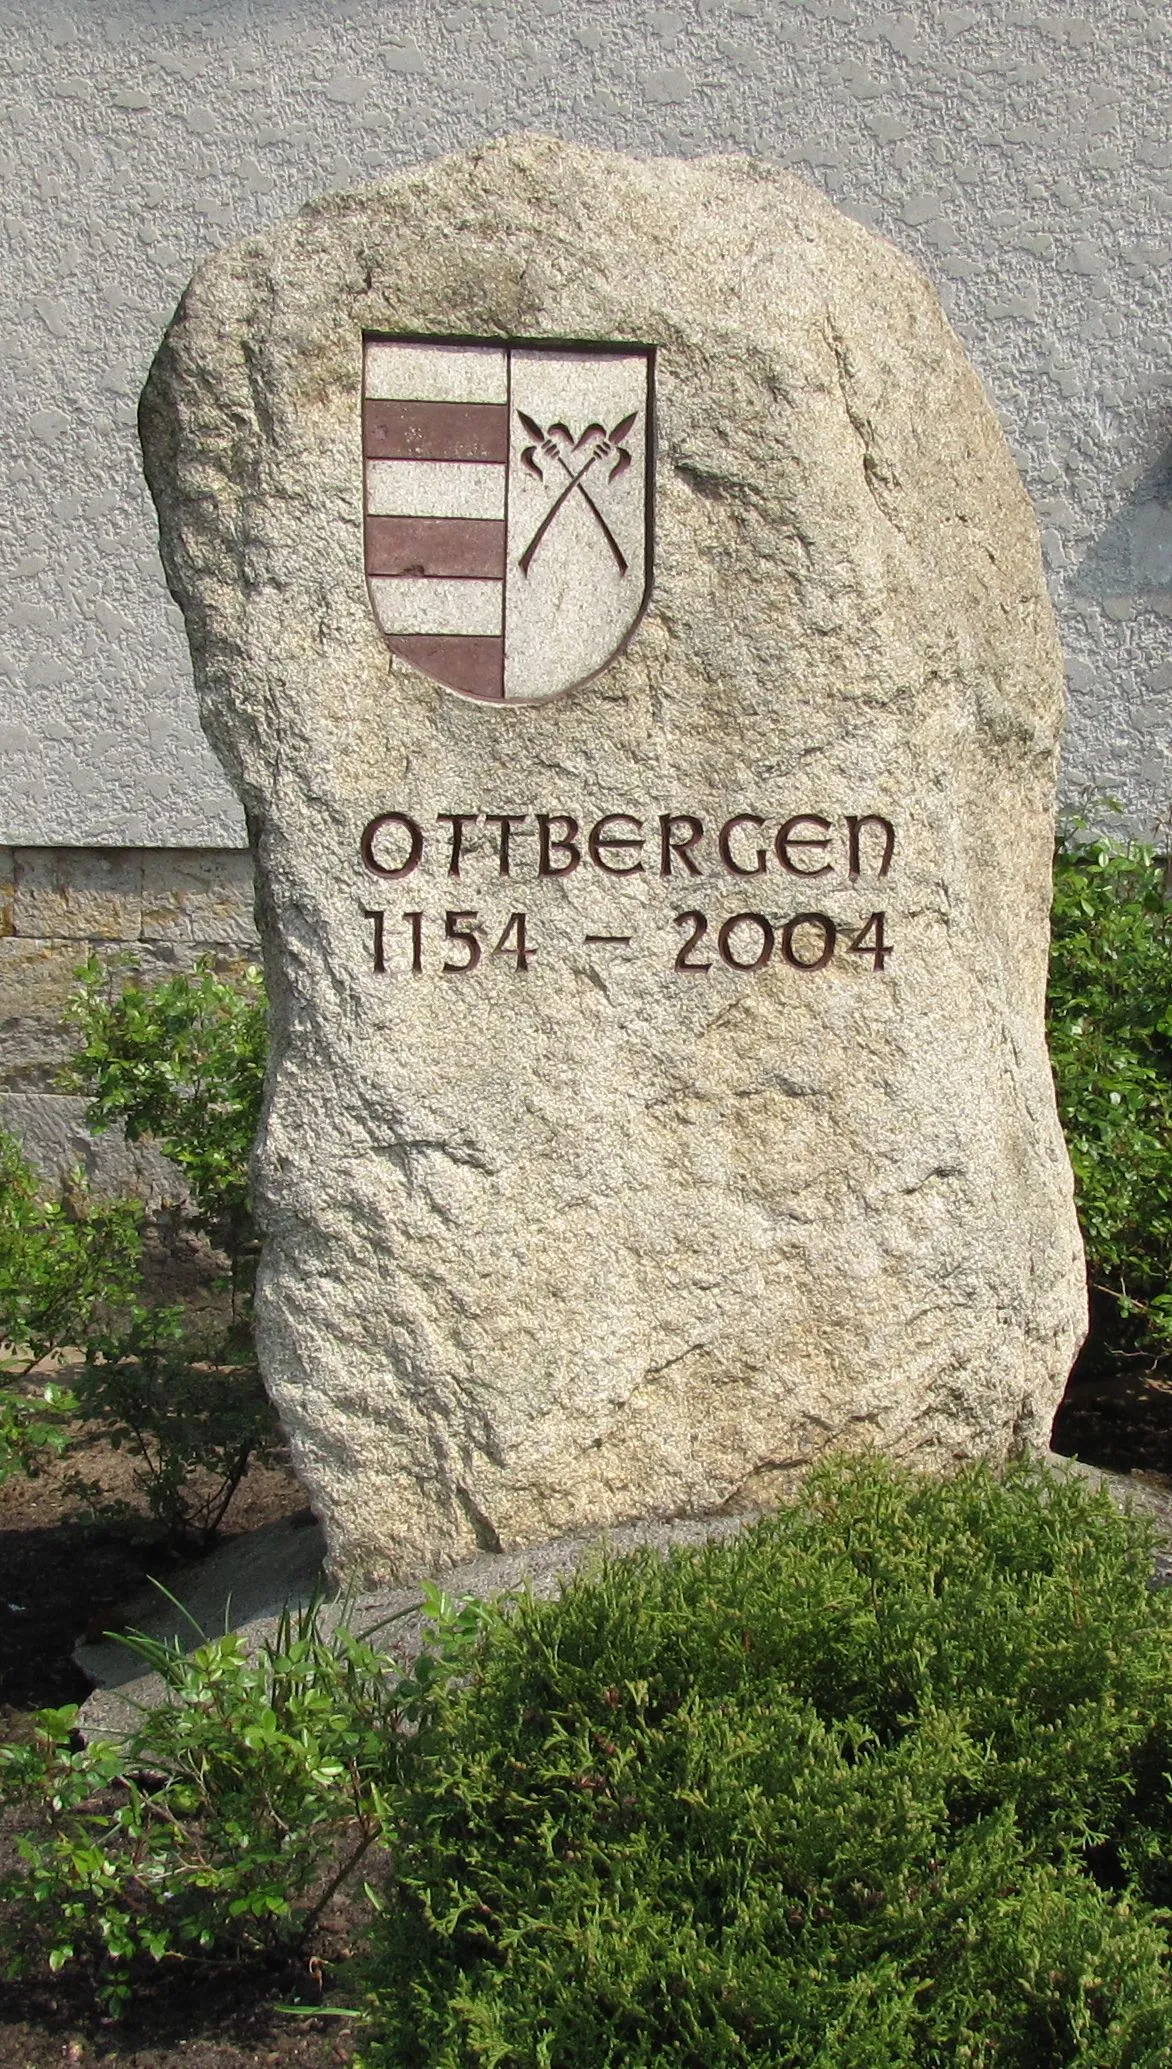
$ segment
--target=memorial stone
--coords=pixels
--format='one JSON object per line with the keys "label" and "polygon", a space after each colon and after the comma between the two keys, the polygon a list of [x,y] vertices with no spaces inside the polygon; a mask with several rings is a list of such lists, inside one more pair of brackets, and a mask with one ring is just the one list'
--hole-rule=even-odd
{"label": "memorial stone", "polygon": [[928,1465],[1043,1447],[1083,1324],[1083,1269],[1043,1033],[1052,801],[1062,675],[1031,511],[992,411],[930,288],[898,253],[788,174],[747,159],[643,163],[523,136],[313,206],[201,266],[170,327],[143,397],[142,434],[169,582],[186,618],[205,727],[244,801],[253,838],[272,1025],[272,1071],[254,1178],[265,1243],[259,1288],[260,1356],[340,1571],[406,1577],[488,1548],[512,1550],[591,1525],[767,1504],[827,1446],[870,1446]]}

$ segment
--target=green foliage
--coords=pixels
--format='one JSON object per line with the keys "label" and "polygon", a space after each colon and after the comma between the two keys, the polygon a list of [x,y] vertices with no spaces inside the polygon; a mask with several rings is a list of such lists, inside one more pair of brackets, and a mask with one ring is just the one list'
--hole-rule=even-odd
{"label": "green foliage", "polygon": [[183,1174],[203,1224],[232,1256],[249,1240],[248,1161],[259,1120],[266,1054],[266,1007],[259,970],[250,969],[230,980],[217,976],[212,958],[202,959],[194,973],[144,987],[131,957],[106,966],[94,958],[81,969],[72,1009],[80,1040],[70,1068],[70,1083],[89,1097],[87,1120],[99,1130],[121,1120],[131,1142],[149,1136]]}
{"label": "green foliage", "polygon": [[[219,1331],[201,1332],[180,1308],[135,1306],[118,1331],[89,1341],[84,1367],[73,1377],[78,1413],[100,1426],[114,1449],[128,1449],[136,1460],[135,1481],[152,1519],[175,1550],[200,1551],[210,1545],[251,1462],[273,1460],[279,1448],[279,1430],[260,1378],[246,1319]],[[126,1506],[106,1503],[100,1488],[75,1476],[71,1487],[91,1518],[127,1522],[133,1514]]]}
{"label": "green foliage", "polygon": [[4,1380],[0,1380],[0,1483],[17,1471],[31,1473],[67,1447],[67,1422],[78,1411],[74,1394],[51,1380],[30,1387],[28,1376],[60,1350],[80,1344],[95,1327],[109,1322],[131,1299],[141,1255],[141,1210],[137,1202],[96,1200],[77,1176],[57,1203],[42,1198],[32,1171],[13,1136],[0,1129],[0,1353],[4,1353]]}
{"label": "green foliage", "polygon": [[[82,1348],[86,1359],[69,1396],[54,1390],[35,1403],[13,1385],[0,1392],[0,1476],[65,1446],[63,1420],[70,1411],[101,1426],[116,1448],[127,1447],[137,1459],[136,1478],[153,1521],[178,1548],[200,1547],[212,1539],[252,1458],[273,1455],[278,1430],[259,1378],[251,1337],[251,1275],[255,1248],[248,1203],[248,1157],[259,1111],[265,1052],[265,1004],[255,970],[228,984],[205,961],[194,974],[149,987],[126,982],[128,967],[106,968],[95,959],[84,967],[73,1010],[81,1041],[65,1081],[90,1097],[87,1118],[98,1130],[121,1120],[131,1141],[149,1136],[180,1170],[192,1195],[187,1218],[227,1251],[232,1298],[230,1320],[218,1330],[192,1323],[180,1308],[151,1305],[143,1287],[143,1209],[136,1199],[98,1200],[76,1179],[58,1202],[44,1200],[16,1142],[0,1133],[0,1334],[26,1373],[58,1350]],[[72,1488],[92,1514],[113,1517],[99,1490],[75,1477]]]}
{"label": "green foliage", "polygon": [[319,1605],[283,1622],[274,1640],[250,1661],[237,1634],[204,1640],[192,1655],[141,1636],[128,1640],[166,1683],[169,1701],[145,1712],[129,1742],[76,1745],[74,1708],[43,1711],[32,1743],[0,1747],[0,1798],[35,1820],[17,1840],[21,1869],[0,1886],[9,1974],[45,1961],[55,1970],[80,1957],[95,1963],[101,2000],[115,2012],[129,2000],[141,1962],[257,1953],[302,1942],[334,1893],[356,1875],[386,1823],[386,1794],[415,1748],[437,1693],[452,1674],[465,1669],[486,1613],[428,1589],[425,1603],[433,1625],[432,1646],[407,1673],[371,1639],[324,1625]]}
{"label": "green foliage", "polygon": [[1151,1587],[1146,1532],[1080,1485],[972,1468],[945,1483],[862,1462],[818,1469],[797,1503],[730,1542],[661,1559],[650,1551],[574,1582],[557,1602],[524,1601],[438,1703],[435,1719],[397,1793],[399,1825],[375,1934],[368,2069],[714,2069],[752,2063],[821,2069],[1162,2069],[1172,2057],[1166,1916],[1151,1907],[1168,1893],[1168,1738],[1172,1720],[1172,1601]]}
{"label": "green foliage", "polygon": [[1086,828],[1075,823],[1060,838],[1056,856],[1049,1000],[1049,1040],[1061,1114],[1076,1178],[1077,1198],[1093,1288],[1112,1304],[1119,1341],[1159,1356],[1172,1350],[1172,912],[1163,862],[1148,847],[1104,837],[1086,838]]}
{"label": "green foliage", "polygon": [[104,2000],[116,2010],[152,1961],[252,1955],[301,1944],[337,1888],[368,1880],[377,1915],[366,1967],[367,2069],[715,2069],[756,2062],[812,2069],[1162,2069],[1172,2055],[1166,1900],[1172,1893],[1172,1597],[1151,1587],[1149,1533],[1078,1482],[972,1468],[945,1483],[858,1461],[816,1470],[797,1504],[722,1545],[601,1565],[553,1602],[520,1601],[509,1615],[431,1595],[434,1647],[406,1674],[375,1637],[332,1632],[310,1611],[249,1662],[236,1636],[204,1641],[193,1655],[137,1640],[170,1692],[124,1746],[76,1746],[73,1710],[43,1713],[36,1741],[0,1751],[0,1796],[35,1820],[4,1894],[9,1965],[99,1961]]}
{"label": "green foliage", "polygon": [[[81,1413],[102,1425],[115,1447],[129,1447],[138,1462],[136,1479],[151,1516],[176,1548],[202,1548],[213,1538],[251,1461],[274,1455],[279,1431],[260,1379],[252,1342],[251,1290],[256,1248],[248,1196],[248,1159],[259,1116],[266,1048],[265,1004],[258,971],[249,970],[227,981],[207,958],[192,973],[145,986],[132,957],[107,965],[94,958],[82,968],[71,1009],[80,1039],[64,1082],[88,1096],[87,1121],[99,1130],[121,1121],[129,1140],[151,1139],[182,1173],[190,1199],[175,1210],[227,1255],[231,1318],[219,1329],[193,1322],[178,1307],[158,1307],[136,1299],[112,1327],[86,1336],[86,1366],[75,1385]],[[92,1514],[114,1518],[98,1489],[75,1478],[74,1489]]]}
{"label": "green foliage", "polygon": [[[14,1139],[0,1132],[0,1337],[9,1351],[10,1383],[0,1385],[0,1482],[17,1470],[29,1471],[68,1448],[70,1420],[96,1423],[115,1448],[129,1448],[137,1461],[136,1481],[154,1523],[177,1549],[203,1548],[215,1534],[252,1458],[274,1456],[278,1439],[277,1423],[261,1384],[252,1345],[247,1293],[238,1283],[229,1324],[210,1331],[192,1323],[181,1308],[149,1305],[142,1294],[143,1208],[137,1199],[98,1199],[75,1177],[59,1202],[42,1198],[34,1175]],[[32,1391],[26,1379],[46,1359],[64,1350],[82,1351],[85,1363],[71,1369],[69,1390],[50,1382]],[[90,1516],[125,1522],[133,1511],[107,1503],[98,1487],[74,1476],[70,1487]]]}
{"label": "green foliage", "polygon": [[67,1390],[52,1382],[31,1390],[27,1384],[0,1385],[0,1485],[18,1471],[34,1477],[48,1459],[60,1455],[68,1446],[67,1422],[77,1413],[76,1398]]}
{"label": "green foliage", "polygon": [[58,1350],[83,1344],[95,1326],[127,1306],[132,1299],[141,1262],[142,1207],[137,1201],[96,1199],[77,1177],[57,1203],[42,1198],[34,1175],[14,1137],[0,1129],[0,1342],[27,1372]]}

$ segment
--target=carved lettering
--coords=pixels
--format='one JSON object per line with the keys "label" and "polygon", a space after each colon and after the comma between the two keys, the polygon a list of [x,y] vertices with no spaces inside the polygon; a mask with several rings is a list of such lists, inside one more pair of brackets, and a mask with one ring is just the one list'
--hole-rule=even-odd
{"label": "carved lettering", "polygon": [[515,960],[515,969],[522,973],[528,970],[530,959],[534,952],[527,940],[527,914],[520,910],[511,914],[492,952],[494,955],[513,953]]}
{"label": "carved lettering", "polygon": [[[424,822],[403,811],[386,811],[369,820],[359,847],[364,868],[382,881],[409,877],[425,862],[435,876],[554,880],[597,871],[604,880],[655,872],[655,823],[630,810],[608,810],[589,822],[569,812],[437,812],[435,833],[424,836]],[[774,867],[805,880],[835,874],[842,894],[861,877],[886,878],[898,844],[894,824],[880,813],[864,812],[833,818],[812,810],[777,821],[771,814],[739,810],[706,823],[714,838],[705,848],[706,821],[695,813],[668,811],[658,815],[658,874],[662,879],[712,877],[714,898],[730,879],[767,878]],[[835,918],[824,912],[662,912],[657,926],[680,929],[672,967],[683,974],[705,975],[721,967],[750,976],[782,962],[795,972],[814,973],[854,956],[881,974],[894,950],[884,911],[850,911],[850,904]],[[535,911],[473,910],[415,910],[392,916],[382,908],[359,908],[372,929],[368,969],[379,976],[408,967],[414,976],[431,969],[446,977],[467,976],[499,959],[522,975],[542,948],[541,968],[567,951],[563,926],[544,936],[547,893],[534,889]],[[628,965],[638,957],[646,940],[627,892],[609,892],[601,910],[579,913],[574,933],[586,950],[632,950]],[[409,964],[387,922],[408,929]],[[535,841],[518,856],[517,837],[531,828]],[[496,839],[481,840],[476,828],[495,828]],[[587,903],[592,909],[602,889],[596,879]]]}
{"label": "carved lettering", "polygon": [[[836,821],[816,811],[787,816],[771,833],[772,820],[756,811],[737,811],[716,828],[710,865],[740,879],[768,874],[771,842],[777,866],[790,875],[814,879],[839,871],[855,883],[862,875],[889,876],[898,840],[893,822],[878,813],[849,814]],[[606,810],[583,837],[578,818],[569,813],[439,812],[435,824],[448,830],[446,872],[458,880],[477,862],[477,842],[471,830],[482,824],[496,830],[496,875],[507,880],[518,872],[517,835],[530,824],[537,825],[536,875],[545,878],[569,875],[586,862],[606,876],[631,876],[654,866],[643,859],[647,845],[644,820],[636,811]],[[370,821],[360,839],[364,866],[379,878],[394,879],[411,874],[426,857],[422,825],[408,813],[388,810]],[[659,875],[697,877],[705,873],[705,820],[689,811],[659,814]]]}
{"label": "carved lettering", "polygon": [[465,975],[477,969],[482,957],[482,944],[473,930],[473,924],[479,916],[475,910],[465,911],[448,911],[445,916],[445,940],[467,951],[464,961],[453,962],[446,960],[441,965],[442,975]]}
{"label": "carved lettering", "polygon": [[479,817],[479,813],[438,813],[437,823],[451,825],[451,837],[448,873],[450,877],[459,878],[465,827],[475,825]]}
{"label": "carved lettering", "polygon": [[412,954],[410,968],[413,975],[422,974],[422,936],[423,914],[421,909],[404,913],[402,917],[410,928]]}
{"label": "carved lettering", "polygon": [[[633,849],[641,851],[643,847],[643,822],[632,815],[620,812],[605,815],[596,822],[588,836],[588,853],[594,865],[608,875],[625,876],[642,872],[645,865],[641,859],[622,864],[609,861],[606,854]],[[634,830],[633,835],[621,836],[605,830],[623,823]]]}
{"label": "carved lettering", "polygon": [[[361,854],[363,863],[370,872],[387,879],[398,879],[410,874],[418,865],[423,854],[424,838],[422,830],[415,820],[404,814],[396,812],[387,812],[370,821],[364,830],[361,840]],[[385,831],[394,828],[406,834],[408,843],[406,858],[395,866],[379,859],[375,845]]]}
{"label": "carved lettering", "polygon": [[[833,956],[837,938],[837,929],[834,921],[826,915],[819,913],[801,913],[789,920],[782,929],[781,946],[783,957],[792,967],[805,971],[816,971],[825,967]],[[821,946],[816,956],[812,958],[799,955],[793,938],[799,929],[817,929],[821,936]]]}
{"label": "carved lettering", "polygon": [[731,840],[735,829],[751,826],[760,831],[765,823],[761,816],[753,813],[742,813],[732,817],[721,827],[718,837],[718,851],[724,867],[733,874],[740,876],[752,876],[765,873],[767,863],[767,854],[764,848],[758,844],[753,862],[748,864],[737,860],[732,851]]}
{"label": "carved lettering", "polygon": [[381,909],[373,909],[362,908],[362,917],[373,922],[373,958],[372,969],[375,974],[385,974],[386,969],[385,952],[385,911]]}
{"label": "carved lettering", "polygon": [[[701,874],[700,866],[691,852],[703,836],[703,823],[699,818],[685,814],[663,814],[659,819],[661,850],[660,876],[667,878],[673,874],[673,857],[678,857],[684,865],[684,872],[696,877]],[[677,829],[681,830],[683,836],[677,839]]]}
{"label": "carved lettering", "polygon": [[[581,861],[581,853],[577,845],[579,822],[570,815],[538,813],[537,818],[539,837],[539,856],[538,875],[543,878],[568,875],[577,869]],[[555,850],[565,855],[566,860],[556,867],[552,856]],[[564,828],[564,833],[555,836],[551,830],[556,823]]]}
{"label": "carved lettering", "polygon": [[[733,915],[723,922],[718,932],[718,946],[721,957],[728,967],[740,971],[755,971],[765,966],[772,956],[775,943],[774,929],[767,917],[759,913],[746,912]],[[759,943],[755,953],[746,960],[734,952],[734,938],[737,928],[754,927],[759,935]]]}
{"label": "carved lettering", "polygon": [[503,878],[508,878],[511,873],[511,839],[513,830],[523,825],[529,816],[527,813],[519,814],[489,813],[484,815],[486,824],[499,827],[499,860],[498,875]]}
{"label": "carved lettering", "polygon": [[697,910],[674,915],[674,924],[692,929],[678,952],[674,964],[675,970],[698,974],[708,973],[712,965],[708,962],[696,962],[691,959],[691,953],[705,937],[708,927],[707,915]]}
{"label": "carved lettering", "polygon": [[848,833],[848,869],[850,878],[855,881],[861,873],[861,837],[864,829],[870,827],[882,829],[884,842],[883,856],[876,874],[882,879],[888,874],[895,849],[895,829],[890,821],[880,815],[870,814],[857,817],[848,815],[846,822]]}
{"label": "carved lettering", "polygon": [[[779,863],[788,873],[804,877],[819,877],[831,872],[832,866],[829,862],[813,868],[806,868],[790,854],[791,848],[827,850],[832,822],[818,814],[798,814],[786,820],[776,835],[775,849]],[[802,826],[813,826],[823,829],[819,835],[800,835],[794,830]]]}
{"label": "carved lettering", "polygon": [[849,943],[849,953],[871,956],[873,968],[881,971],[885,966],[887,958],[892,952],[892,946],[887,940],[885,930],[885,912],[879,911],[871,914],[862,928]]}

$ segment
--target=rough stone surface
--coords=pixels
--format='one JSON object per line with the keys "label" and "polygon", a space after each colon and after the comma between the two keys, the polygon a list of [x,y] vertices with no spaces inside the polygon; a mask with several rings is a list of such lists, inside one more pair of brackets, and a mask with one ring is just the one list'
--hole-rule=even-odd
{"label": "rough stone surface", "polygon": [[0,939],[10,936],[14,932],[15,912],[15,858],[11,848],[0,847]]}
{"label": "rough stone surface", "polygon": [[76,968],[84,953],[73,940],[67,942],[16,936],[0,939],[0,1021],[26,1014],[52,1014],[59,1018],[64,1014],[75,979]]}
{"label": "rough stone surface", "polygon": [[[141,931],[143,865],[141,854],[133,851],[28,849],[15,852],[15,879],[14,932],[20,936],[73,943],[135,940]],[[73,949],[75,961],[85,955],[84,947]]]}
{"label": "rough stone surface", "polygon": [[85,1125],[86,1100],[46,1091],[0,1088],[0,1125],[18,1138],[30,1163],[51,1189],[79,1170],[95,1190],[106,1193],[135,1193],[152,1207],[181,1196],[185,1187],[181,1174],[147,1142],[128,1144],[120,1125],[96,1136]]}
{"label": "rough stone surface", "polygon": [[[1042,1036],[1051,809],[1062,680],[1033,519],[992,412],[931,290],[901,257],[793,178],[746,160],[642,164],[521,138],[352,196],[334,196],[200,269],[155,364],[141,419],[170,581],[185,611],[205,725],[247,808],[256,844],[275,1061],[256,1174],[267,1239],[260,1289],[262,1359],[339,1570],[405,1576],[624,1519],[762,1505],[828,1443],[873,1444],[924,1463],[1043,1445],[1083,1322],[1081,1256]],[[633,643],[608,674],[555,704],[513,711],[464,703],[387,656],[362,581],[359,386],[363,329],[390,335],[630,339],[659,345],[657,588]],[[438,813],[574,814],[697,814],[708,828],[700,874],[536,877],[531,842],[504,883],[478,826],[458,885],[449,878]],[[720,924],[751,907],[776,927],[815,906],[841,929],[827,969],[729,969],[714,948]],[[796,870],[739,878],[716,861],[713,828],[736,812],[828,819],[830,849],[788,850]],[[385,811],[411,813],[429,837],[418,872],[393,882],[361,868],[361,829]],[[446,911],[477,909],[483,965],[461,980],[439,974]],[[884,879],[873,828],[856,880],[847,876],[844,826],[866,813],[892,822],[897,851]],[[491,946],[522,907],[539,950],[525,975]],[[673,968],[688,909],[708,913],[707,971]],[[893,951],[882,970],[847,945],[880,906]],[[423,970],[407,975],[405,911],[423,912]],[[387,970],[376,972],[366,909],[386,908]],[[630,951],[588,947],[593,931],[632,935]],[[747,923],[729,939],[742,964],[762,932]],[[793,952],[809,963],[822,935],[803,928]],[[753,830],[740,828],[734,853],[752,868]]]}
{"label": "rough stone surface", "polygon": [[149,849],[142,854],[141,939],[145,942],[185,942],[199,945],[236,946],[254,950],[257,942],[254,916],[251,859],[245,851],[181,852]]}

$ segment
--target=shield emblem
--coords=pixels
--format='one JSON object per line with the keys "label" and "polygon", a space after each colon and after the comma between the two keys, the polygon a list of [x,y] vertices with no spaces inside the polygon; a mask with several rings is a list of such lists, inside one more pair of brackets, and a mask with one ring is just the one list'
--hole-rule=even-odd
{"label": "shield emblem", "polygon": [[392,652],[460,696],[498,703],[539,702],[561,694],[603,672],[624,649],[646,607],[651,585],[653,349],[646,347],[370,338],[364,340],[363,430],[366,574],[372,610]]}

